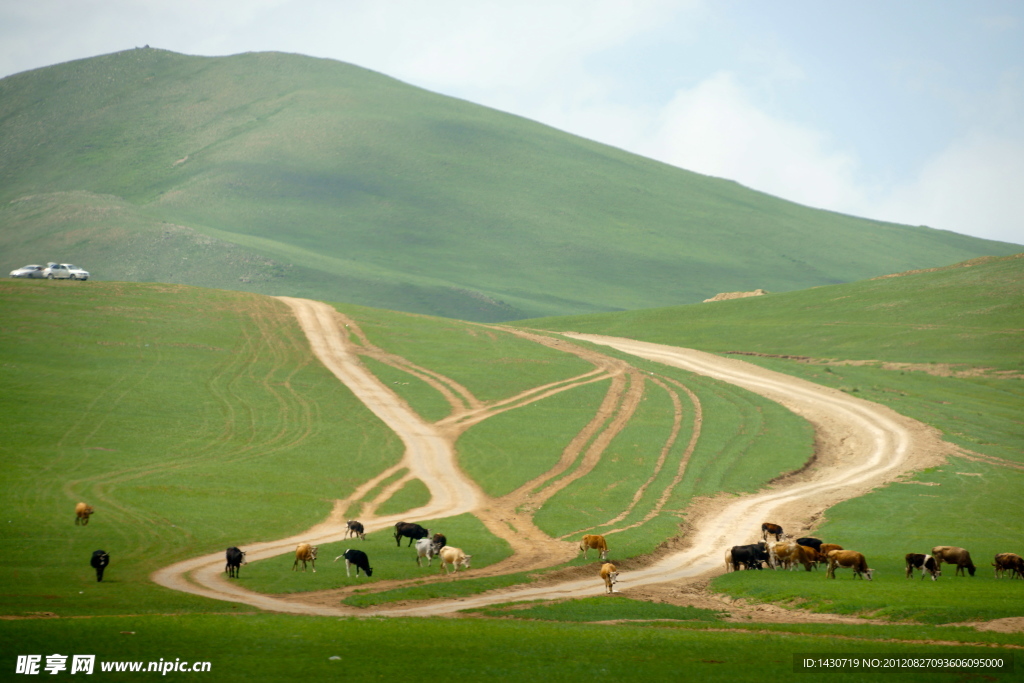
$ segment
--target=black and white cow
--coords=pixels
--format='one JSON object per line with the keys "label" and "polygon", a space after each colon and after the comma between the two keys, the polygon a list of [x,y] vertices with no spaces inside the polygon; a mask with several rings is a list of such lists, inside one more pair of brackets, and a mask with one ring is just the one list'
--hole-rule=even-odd
{"label": "black and white cow", "polygon": [[345,539],[350,536],[358,536],[360,539],[365,541],[365,533],[363,524],[356,520],[348,520],[347,525],[348,529],[345,535]]}
{"label": "black and white cow", "polygon": [[395,536],[397,545],[400,547],[401,537],[407,537],[410,539],[407,547],[411,547],[414,541],[430,536],[430,531],[416,523],[399,522],[395,524]]}
{"label": "black and white cow", "polygon": [[95,550],[91,556],[90,565],[95,569],[98,582],[102,581],[105,568],[108,566],[110,559],[108,553],[103,550]]}
{"label": "black and white cow", "polygon": [[914,569],[918,569],[921,573],[922,580],[928,573],[934,582],[941,574],[938,564],[933,556],[925,554],[914,553],[910,553],[905,555],[906,565],[906,578],[912,578]]}
{"label": "black and white cow", "polygon": [[346,569],[346,575],[350,577],[350,566],[356,566],[356,575],[358,578],[360,569],[364,571],[367,577],[372,576],[372,568],[370,567],[368,557],[365,552],[357,549],[346,549],[343,554],[335,558],[335,562],[343,558],[345,559]]}
{"label": "black and white cow", "polygon": [[247,564],[245,557],[247,554],[236,547],[231,547],[226,550],[226,564],[225,571],[229,574],[229,578],[238,578],[240,566]]}
{"label": "black and white cow", "polygon": [[759,542],[759,543],[741,546],[734,546],[731,550],[732,562],[734,571],[738,571],[741,563],[746,565],[746,569],[755,568],[761,571],[763,562],[769,562],[769,555],[765,542]]}

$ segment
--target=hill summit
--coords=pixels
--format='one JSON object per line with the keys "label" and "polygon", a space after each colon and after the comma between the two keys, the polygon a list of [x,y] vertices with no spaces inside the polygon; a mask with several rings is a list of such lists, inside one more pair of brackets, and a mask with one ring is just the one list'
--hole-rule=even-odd
{"label": "hill summit", "polygon": [[335,61],[278,53],[254,53],[209,59],[143,48],[43,68],[0,79],[0,250],[14,267],[51,260],[81,263],[98,279],[169,282],[290,295],[483,321],[632,309],[699,302],[719,292],[758,289],[785,291],[1019,251],[1019,247],[931,229],[871,221],[804,207],[716,178],[706,177],[580,138],[522,118],[419,89],[380,74]]}

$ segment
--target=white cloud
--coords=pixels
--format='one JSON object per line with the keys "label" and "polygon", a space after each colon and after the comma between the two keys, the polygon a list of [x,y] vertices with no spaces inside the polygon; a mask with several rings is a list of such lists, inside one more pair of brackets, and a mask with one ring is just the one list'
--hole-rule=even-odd
{"label": "white cloud", "polygon": [[811,206],[843,210],[859,205],[865,195],[854,180],[858,160],[851,154],[833,149],[828,136],[810,128],[770,114],[756,104],[732,74],[723,72],[715,75],[693,88],[680,91],[660,113],[645,152],[649,156],[697,172],[732,179],[753,188]]}
{"label": "white cloud", "polygon": [[1024,140],[998,137],[982,132],[977,132],[955,142],[928,162],[914,181],[896,189],[872,213],[888,220],[913,224],[921,224],[986,238],[1024,244],[1024,195],[1021,191],[1021,182],[1024,177]]}

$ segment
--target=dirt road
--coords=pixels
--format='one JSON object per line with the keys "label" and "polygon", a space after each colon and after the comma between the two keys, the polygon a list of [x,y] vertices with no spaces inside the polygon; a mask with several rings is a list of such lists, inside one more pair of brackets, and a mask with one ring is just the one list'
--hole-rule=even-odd
{"label": "dirt road", "polygon": [[[937,464],[948,449],[933,429],[880,406],[839,392],[742,362],[696,351],[623,339],[566,333],[568,337],[612,347],[622,351],[732,383],[774,400],[808,420],[816,430],[816,459],[812,466],[760,493],[742,497],[725,497],[701,505],[684,549],[663,556],[649,566],[621,574],[619,587],[624,593],[641,595],[645,587],[692,579],[721,571],[724,548],[757,540],[751,536],[765,519],[782,523],[790,532],[802,532],[817,513],[842,500],[857,496],[913,470]],[[438,426],[426,423],[359,363],[333,308],[317,302],[282,298],[295,312],[315,352],[325,365],[401,437],[407,448],[401,466],[428,485],[433,498],[428,506],[404,513],[402,517],[436,518],[473,511],[486,517],[492,502],[454,464],[452,436]],[[154,573],[153,579],[161,585],[214,598],[242,602],[270,610],[305,614],[427,616],[446,614],[467,608],[509,601],[591,596],[600,594],[604,588],[598,576],[509,589],[451,601],[431,601],[404,608],[360,610],[294,598],[272,597],[246,591],[223,579],[223,554],[219,553],[176,564]],[[299,536],[247,547],[249,561],[291,552],[298,542],[324,543],[343,539],[344,531],[343,508],[325,522]],[[542,541],[552,548],[552,565],[563,562],[564,542],[533,538],[528,545]],[[368,531],[384,528],[400,520],[393,516],[363,520]]]}

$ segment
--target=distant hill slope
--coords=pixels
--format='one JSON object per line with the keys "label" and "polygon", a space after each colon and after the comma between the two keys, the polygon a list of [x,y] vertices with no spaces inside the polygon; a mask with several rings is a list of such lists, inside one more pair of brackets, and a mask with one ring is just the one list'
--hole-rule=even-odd
{"label": "distant hill slope", "polygon": [[358,67],[295,55],[260,53],[218,58],[192,57],[154,49],[137,49],[22,73],[0,80],[0,250],[9,268],[53,260],[78,262],[100,279],[169,282],[300,296],[482,321],[653,307],[700,301],[720,292],[761,288],[779,292],[958,262],[975,256],[1011,254],[1021,247],[924,228],[875,222],[803,207],[723,180],[694,174],[470,103],[427,92]]}
{"label": "distant hill slope", "polygon": [[859,282],[756,297],[673,307],[584,316],[573,316],[524,321],[518,323],[537,328],[619,336],[722,353],[736,352],[780,356],[870,360],[922,364],[952,364],[966,368],[992,368],[1000,375],[1020,376],[1024,371],[1024,259],[1023,253],[1012,256],[981,258],[941,268],[898,274]]}

